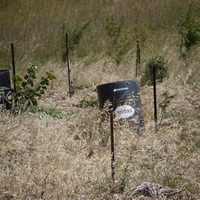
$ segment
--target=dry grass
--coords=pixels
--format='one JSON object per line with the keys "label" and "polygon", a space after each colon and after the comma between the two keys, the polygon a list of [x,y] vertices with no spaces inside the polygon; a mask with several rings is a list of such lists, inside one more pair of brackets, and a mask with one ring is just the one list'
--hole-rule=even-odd
{"label": "dry grass", "polygon": [[[116,120],[115,127],[116,181],[112,182],[110,170],[110,146],[108,141],[107,145],[102,144],[103,134],[99,128],[101,113],[97,107],[80,108],[76,106],[86,95],[97,97],[95,89],[96,83],[119,80],[123,75],[112,74],[109,78],[108,73],[103,71],[102,61],[95,66],[86,66],[87,74],[83,70],[80,74],[74,73],[80,69],[79,63],[73,67],[75,84],[83,85],[87,83],[94,83],[90,87],[75,91],[73,97],[69,98],[65,83],[66,75],[66,69],[57,65],[49,64],[49,69],[53,70],[58,77],[50,91],[46,94],[40,102],[40,106],[54,108],[62,112],[62,119],[54,119],[49,115],[44,116],[39,113],[27,113],[21,116],[13,116],[8,113],[0,113],[0,148],[0,165],[1,169],[0,192],[2,199],[70,199],[114,199],[118,197],[122,198],[125,191],[146,181],[156,183],[174,188],[183,188],[199,197],[199,129],[199,83],[182,85],[178,80],[172,81],[172,76],[163,83],[158,85],[158,102],[162,101],[162,93],[167,90],[171,94],[177,94],[167,109],[167,114],[163,121],[157,134],[154,133],[152,86],[145,86],[141,88],[141,96],[145,121],[145,129],[140,137],[131,129],[127,128],[127,124],[119,124]],[[103,129],[109,133],[109,120],[104,122]],[[96,79],[98,69],[103,74]],[[111,67],[116,67],[109,63]]]}

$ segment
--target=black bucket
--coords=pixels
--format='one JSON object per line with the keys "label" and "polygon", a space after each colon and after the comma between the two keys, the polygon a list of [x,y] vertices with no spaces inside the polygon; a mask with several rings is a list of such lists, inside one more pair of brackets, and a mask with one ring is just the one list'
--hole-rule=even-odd
{"label": "black bucket", "polygon": [[12,107],[12,94],[13,90],[11,88],[1,87],[0,88],[0,104],[5,106],[7,110],[8,109],[11,109]]}
{"label": "black bucket", "polygon": [[13,90],[11,88],[10,73],[9,70],[0,70],[0,104],[5,106],[7,110],[12,108],[12,92]]}
{"label": "black bucket", "polygon": [[99,85],[97,87],[97,91],[99,102],[99,106],[102,110],[104,106],[106,101],[109,101],[112,105],[112,107],[114,111],[115,116],[120,120],[121,119],[127,119],[130,123],[131,125],[135,126],[144,126],[144,120],[142,114],[142,109],[139,90],[138,82],[134,80],[127,80],[125,81],[121,81],[115,82]]}
{"label": "black bucket", "polygon": [[0,87],[12,88],[11,87],[10,74],[9,70],[0,70]]}

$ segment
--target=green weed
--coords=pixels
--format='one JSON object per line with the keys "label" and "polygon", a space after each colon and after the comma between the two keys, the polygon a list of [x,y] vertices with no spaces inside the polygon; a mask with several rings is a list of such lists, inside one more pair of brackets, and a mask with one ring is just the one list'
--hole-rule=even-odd
{"label": "green weed", "polygon": [[94,98],[95,97],[88,96],[88,97],[79,101],[78,107],[84,108],[89,107],[94,107],[98,106],[98,99]]}
{"label": "green weed", "polygon": [[47,108],[43,107],[37,107],[35,110],[35,112],[39,114],[40,117],[50,117],[54,119],[60,119],[62,118],[62,114],[61,111],[55,108],[51,107],[45,107]]}
{"label": "green weed", "polygon": [[101,142],[99,143],[103,146],[107,146],[107,145],[109,141],[110,136],[110,132],[106,131],[105,131],[101,133],[100,134]]}

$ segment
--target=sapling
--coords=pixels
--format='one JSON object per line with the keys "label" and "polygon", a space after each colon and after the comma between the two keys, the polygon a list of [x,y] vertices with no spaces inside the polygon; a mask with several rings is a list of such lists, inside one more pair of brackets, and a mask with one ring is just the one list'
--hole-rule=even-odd
{"label": "sapling", "polygon": [[40,81],[38,82],[37,83],[37,78],[36,76],[38,72],[38,67],[34,64],[30,64],[30,65],[24,77],[23,78],[19,75],[17,75],[13,77],[13,81],[16,85],[16,89],[13,93],[13,109],[14,113],[22,113],[26,111],[29,107],[33,106],[37,107],[38,103],[38,99],[40,99],[47,89],[50,83],[50,81],[54,80],[56,78],[53,74],[49,72],[45,72],[45,75],[42,76]]}

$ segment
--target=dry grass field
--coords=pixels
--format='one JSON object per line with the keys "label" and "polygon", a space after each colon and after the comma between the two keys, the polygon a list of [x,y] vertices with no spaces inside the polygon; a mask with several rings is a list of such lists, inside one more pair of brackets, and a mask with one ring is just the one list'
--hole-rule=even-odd
{"label": "dry grass field", "polygon": [[[178,189],[183,189],[199,197],[199,160],[199,132],[200,128],[199,121],[199,81],[192,84],[184,84],[178,79],[170,78],[157,86],[158,102],[162,101],[162,95],[166,90],[171,94],[176,94],[176,96],[167,108],[166,115],[161,124],[158,132],[154,134],[153,103],[153,91],[152,86],[145,86],[140,88],[145,126],[141,136],[138,136],[134,130],[128,128],[127,124],[120,124],[116,120],[114,125],[116,166],[115,182],[111,180],[109,129],[109,119],[105,119],[104,123],[100,125],[101,112],[98,107],[79,107],[81,100],[97,96],[95,89],[96,85],[77,90],[70,99],[66,83],[67,69],[49,63],[58,78],[39,103],[44,112],[28,113],[18,116],[14,116],[8,113],[0,113],[0,128],[1,132],[0,143],[0,165],[1,169],[0,188],[1,199],[109,199],[122,198],[125,191],[146,181]],[[102,83],[110,81],[121,80],[118,74],[104,74],[103,70],[97,73],[93,66],[88,66],[86,73],[74,75],[77,80],[81,77],[84,85],[84,78],[90,82],[100,77]],[[99,71],[102,65],[102,61],[94,65]],[[78,63],[74,68],[74,73],[80,69]],[[158,122],[160,118],[160,109],[159,113]],[[100,130],[101,125],[104,131]]]}
{"label": "dry grass field", "polygon": [[[46,70],[52,72],[56,77],[42,98],[38,102],[38,110],[31,110],[20,115],[13,115],[8,111],[0,113],[0,200],[15,200],[58,199],[62,200],[75,199],[122,199],[144,200],[157,199],[161,200],[170,199],[179,200],[200,199],[200,80],[199,57],[200,49],[198,45],[194,45],[183,59],[180,54],[180,44],[181,38],[176,29],[180,15],[186,11],[191,1],[168,0],[163,3],[158,0],[150,1],[136,0],[134,5],[131,0],[100,1],[86,0],[79,2],[61,0],[57,3],[51,0],[47,6],[46,2],[17,0],[12,2],[1,0],[0,5],[0,14],[1,18],[0,27],[0,69],[11,69],[10,60],[9,43],[14,42],[16,49],[16,64],[17,74],[24,74],[29,62],[35,62],[39,69],[38,80]],[[157,55],[164,56],[168,67],[168,77],[161,83],[157,83],[158,119],[158,133],[154,132],[153,87],[148,85],[140,86],[140,94],[145,125],[140,134],[128,126],[128,122],[121,123],[114,118],[115,158],[115,180],[113,181],[111,175],[110,130],[109,118],[96,104],[98,100],[96,86],[105,83],[131,79],[140,81],[149,58]],[[132,46],[123,56],[123,60],[116,65],[116,57],[109,56],[106,52],[111,48],[109,38],[105,31],[105,19],[112,15],[116,18],[118,24],[121,15],[125,17],[123,32],[129,33],[133,37]],[[74,93],[70,99],[67,81],[67,64],[60,61],[60,56],[62,52],[61,44],[62,26],[66,23],[71,34],[76,34],[72,30],[78,30],[89,20],[90,26],[79,43],[71,48],[71,76]],[[178,190],[179,194],[169,197],[148,197],[143,194],[131,196],[131,190],[147,182]],[[135,78],[136,42],[136,34],[141,40],[141,73]],[[173,95],[172,101],[168,103],[163,116],[159,105],[166,101],[166,95]],[[118,45],[118,50],[123,50],[123,46]],[[199,2],[194,0],[197,9]],[[122,43],[127,41],[121,36]]]}

